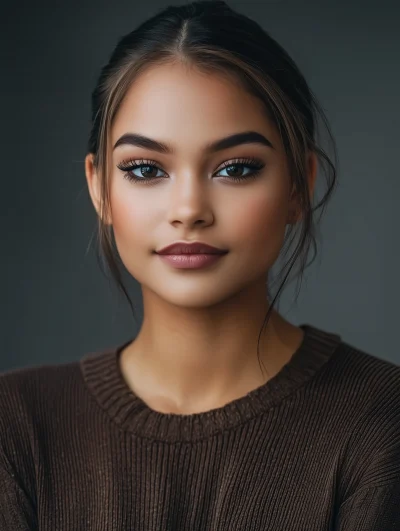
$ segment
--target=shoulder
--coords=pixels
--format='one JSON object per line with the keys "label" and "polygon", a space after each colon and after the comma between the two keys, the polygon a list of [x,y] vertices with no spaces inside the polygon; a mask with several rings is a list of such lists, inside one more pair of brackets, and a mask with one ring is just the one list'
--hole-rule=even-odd
{"label": "shoulder", "polygon": [[386,454],[386,459],[398,458],[400,467],[400,366],[385,358],[383,354],[373,354],[341,340],[333,354],[320,372],[316,382],[314,399],[318,395],[320,408],[322,403],[329,423],[335,421],[337,436],[343,444],[342,449],[352,464],[358,462],[362,468],[362,461],[382,451]]}
{"label": "shoulder", "polygon": [[[68,378],[75,372],[73,363],[62,366],[45,366],[22,368],[0,372],[0,474],[3,481],[10,481],[10,488],[22,489],[24,493],[29,493],[33,500],[35,495],[37,467],[39,460],[40,448],[46,440],[46,432],[53,430],[54,414],[62,400],[62,395],[65,391]],[[67,394],[65,398],[68,403]]]}
{"label": "shoulder", "polygon": [[48,425],[57,412],[61,412],[63,408],[68,407],[69,397],[74,396],[74,389],[78,386],[81,379],[78,362],[65,363],[67,364],[33,366],[0,372],[0,443],[3,448],[7,447],[12,450],[13,446],[23,440],[27,444],[39,439],[42,429],[48,429]]}
{"label": "shoulder", "polygon": [[356,347],[345,341],[341,341],[326,368],[325,374],[326,380],[331,386],[331,391],[338,396],[342,395],[347,402],[349,408],[356,407],[360,414],[370,415],[375,409],[378,415],[382,407],[386,407],[391,404],[400,406],[400,366],[384,357],[384,353],[374,354]]}
{"label": "shoulder", "polygon": [[400,367],[393,362],[355,347],[343,341],[336,353],[335,360],[331,366],[333,386],[332,400],[348,421],[347,435],[343,452],[342,474],[343,490],[347,496],[361,488],[388,485],[394,482],[400,482]]}
{"label": "shoulder", "polygon": [[0,413],[4,412],[4,406],[8,406],[13,415],[19,415],[26,405],[27,408],[44,396],[48,397],[59,394],[70,382],[71,378],[76,379],[79,375],[79,361],[62,364],[52,364],[19,368],[0,372],[0,407]]}
{"label": "shoulder", "polygon": [[367,436],[369,442],[362,441],[363,445],[368,447],[375,452],[379,450],[380,445],[396,443],[399,461],[400,465],[400,367],[392,362],[356,348],[349,347],[350,364],[349,371],[354,372],[352,393],[349,398],[353,397],[353,401],[362,404],[361,414],[354,424],[353,429],[353,441],[360,441]]}

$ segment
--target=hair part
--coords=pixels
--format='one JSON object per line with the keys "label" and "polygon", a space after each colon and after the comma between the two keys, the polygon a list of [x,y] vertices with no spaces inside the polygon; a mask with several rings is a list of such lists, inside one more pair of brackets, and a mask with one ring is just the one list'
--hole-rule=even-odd
{"label": "hair part", "polygon": [[[120,261],[110,225],[105,223],[111,211],[110,197],[111,153],[111,128],[119,107],[132,83],[145,70],[160,65],[177,63],[210,75],[225,76],[261,101],[267,117],[276,127],[280,135],[287,159],[290,176],[294,192],[297,196],[300,210],[297,223],[291,224],[285,236],[282,257],[286,255],[297,235],[299,240],[291,257],[284,265],[277,278],[282,281],[265,317],[258,339],[257,357],[261,335],[269,320],[270,315],[292,269],[297,262],[299,269],[299,278],[296,301],[300,290],[304,270],[313,263],[317,254],[315,212],[321,208],[321,217],[337,183],[337,148],[325,114],[297,66],[284,49],[256,22],[232,9],[222,0],[210,1],[196,1],[186,5],[168,6],[119,40],[108,62],[102,69],[92,96],[92,125],[87,148],[94,156],[94,166],[100,181],[100,211],[98,217],[98,240],[100,253],[104,258],[117,285],[127,299],[136,320],[133,304],[123,283],[119,266]],[[327,178],[327,190],[320,202],[312,207],[307,174],[307,154],[314,152]],[[324,122],[334,154],[334,162],[317,143],[318,117]],[[307,263],[310,246],[313,250],[313,258]],[[267,283],[267,297],[271,291]]]}

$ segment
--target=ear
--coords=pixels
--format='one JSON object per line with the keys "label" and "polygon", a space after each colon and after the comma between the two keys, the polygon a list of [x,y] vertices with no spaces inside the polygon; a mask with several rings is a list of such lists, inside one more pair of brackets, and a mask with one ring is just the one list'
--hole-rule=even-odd
{"label": "ear", "polygon": [[[101,193],[100,192],[100,178],[97,173],[94,164],[93,165],[94,156],[91,152],[85,156],[85,171],[88,188],[91,199],[98,216],[100,216]],[[104,221],[106,225],[112,225],[111,219],[108,218]]]}
{"label": "ear", "polygon": [[[312,201],[316,180],[317,175],[318,163],[317,157],[315,153],[310,151],[307,155],[307,174],[309,194],[310,201]],[[297,202],[297,198],[294,196],[294,188],[293,188],[290,202],[288,224],[294,224],[299,221],[300,221],[301,217],[299,206]]]}

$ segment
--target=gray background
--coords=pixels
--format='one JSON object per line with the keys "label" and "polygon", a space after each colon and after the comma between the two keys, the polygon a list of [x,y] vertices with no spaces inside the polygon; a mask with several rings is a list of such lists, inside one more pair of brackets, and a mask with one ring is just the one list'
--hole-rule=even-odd
{"label": "gray background", "polygon": [[[113,346],[135,336],[138,330],[126,303],[99,270],[94,250],[95,240],[88,246],[96,226],[95,213],[89,198],[84,173],[85,149],[90,126],[90,95],[102,65],[106,62],[118,39],[154,13],[156,9],[176,2],[135,2],[129,1],[105,2],[21,3],[3,8],[1,17],[2,61],[1,194],[2,236],[1,287],[1,341],[0,370],[78,360],[83,354]],[[398,27],[400,15],[399,2],[295,2],[281,1],[237,2],[228,0],[228,4],[258,21],[286,49],[300,67],[329,118],[339,151],[339,185],[322,219],[318,257],[307,271],[296,306],[292,304],[296,283],[291,281],[282,295],[279,311],[294,324],[308,323],[341,335],[344,341],[378,357],[400,364],[398,333],[399,309],[399,223],[396,211],[400,201],[399,158],[400,37]],[[139,288],[134,280],[129,285],[140,318],[142,309]]]}

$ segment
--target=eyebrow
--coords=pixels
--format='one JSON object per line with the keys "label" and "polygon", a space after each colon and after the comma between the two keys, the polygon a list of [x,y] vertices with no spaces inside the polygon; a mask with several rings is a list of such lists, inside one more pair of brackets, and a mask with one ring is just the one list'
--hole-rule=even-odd
{"label": "eyebrow", "polygon": [[[224,150],[233,147],[244,144],[261,144],[275,149],[271,142],[262,134],[254,131],[247,131],[238,133],[229,136],[210,143],[205,146],[205,152],[209,154]],[[171,147],[165,144],[145,136],[133,133],[126,133],[118,139],[113,148],[113,150],[122,145],[131,145],[136,146],[166,154],[173,154],[175,150]]]}

